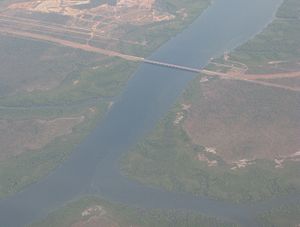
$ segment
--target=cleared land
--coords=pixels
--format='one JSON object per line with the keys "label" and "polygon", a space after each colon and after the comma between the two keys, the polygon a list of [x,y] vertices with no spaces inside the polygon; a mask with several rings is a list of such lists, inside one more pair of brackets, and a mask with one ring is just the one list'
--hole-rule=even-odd
{"label": "cleared land", "polygon": [[[150,25],[171,21],[175,19],[175,15],[159,10],[154,7],[155,1],[142,1],[138,2],[124,1],[117,1],[116,5],[102,4],[94,4],[90,1],[59,1],[53,0],[39,1],[34,0],[30,1],[24,1],[9,5],[3,9],[0,15],[1,24],[0,31],[18,36],[55,42],[60,44],[90,51],[99,48],[96,52],[100,50],[105,54],[112,56],[116,55],[116,50],[120,51],[120,44],[128,45],[129,47],[134,46],[146,51],[151,40],[147,40],[146,36],[139,35],[128,37],[128,34],[140,29],[141,26]],[[130,58],[125,54],[117,53],[119,57]],[[57,15],[56,20],[52,19]]]}

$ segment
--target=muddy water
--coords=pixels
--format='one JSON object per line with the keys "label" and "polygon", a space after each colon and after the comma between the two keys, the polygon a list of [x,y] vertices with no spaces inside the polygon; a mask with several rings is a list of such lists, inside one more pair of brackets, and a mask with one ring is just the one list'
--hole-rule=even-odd
{"label": "muddy water", "polygon": [[[110,200],[146,208],[159,208],[188,209],[251,226],[257,225],[253,219],[256,210],[266,210],[273,206],[292,201],[294,197],[275,199],[262,204],[237,205],[213,200],[203,197],[196,197],[185,194],[172,193],[148,187],[132,181],[120,175],[118,163],[121,156],[146,133],[153,128],[155,124],[168,110],[185,87],[196,75],[192,73],[156,66],[143,64],[139,68],[132,79],[124,90],[123,94],[113,107],[106,117],[74,152],[69,159],[48,176],[18,193],[0,201],[0,226],[13,227],[21,226],[43,217],[52,210],[62,205],[66,202],[88,193],[94,193]],[[210,58],[219,56],[225,51],[231,50],[246,41],[265,27],[272,18],[282,0],[214,0],[212,6],[199,18],[195,22],[179,35],[175,37],[154,53],[150,58],[166,62],[198,68],[205,66]]]}

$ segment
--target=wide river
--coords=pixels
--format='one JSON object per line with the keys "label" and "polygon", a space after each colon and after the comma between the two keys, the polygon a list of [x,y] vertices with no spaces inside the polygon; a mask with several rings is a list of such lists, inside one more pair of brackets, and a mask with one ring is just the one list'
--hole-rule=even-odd
{"label": "wide river", "polygon": [[[76,149],[66,161],[48,176],[18,193],[4,199],[0,200],[0,226],[11,227],[23,226],[45,216],[52,210],[68,202],[86,194],[96,194],[109,200],[145,208],[187,209],[200,212],[204,214],[238,222],[246,226],[255,226],[254,216],[258,213],[284,203],[293,201],[300,196],[273,199],[262,203],[239,205],[214,200],[204,197],[197,197],[187,194],[175,193],[149,187],[130,180],[120,174],[118,162],[122,155],[153,127],[164,115],[174,103],[186,86],[196,75],[190,72],[150,65],[142,64],[129,82],[121,96],[107,115],[83,142]],[[282,0],[214,0],[212,5],[191,25],[156,51],[150,58],[156,60],[197,68],[205,66],[211,58],[219,56],[225,51],[231,50],[248,40],[263,29],[272,19]]]}

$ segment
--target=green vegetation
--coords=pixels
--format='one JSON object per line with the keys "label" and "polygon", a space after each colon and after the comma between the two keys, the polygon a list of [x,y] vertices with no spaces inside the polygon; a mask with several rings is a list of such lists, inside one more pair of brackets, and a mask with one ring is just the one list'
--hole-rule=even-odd
{"label": "green vegetation", "polygon": [[263,226],[282,227],[298,227],[300,223],[300,205],[292,205],[288,206],[284,206],[277,208],[275,208],[271,211],[265,214],[261,215],[259,219],[261,222]]}
{"label": "green vegetation", "polygon": [[252,73],[261,73],[278,71],[282,67],[270,67],[268,63],[273,61],[283,61],[284,70],[290,70],[292,71],[295,66],[295,62],[298,62],[300,58],[300,45],[299,41],[300,33],[300,2],[296,0],[285,0],[279,10],[276,19],[260,34],[256,36],[256,37],[240,47],[231,54],[232,59],[242,62],[247,65]]}
{"label": "green vegetation", "polygon": [[[137,66],[137,64],[118,59],[107,59],[99,63],[98,66],[96,62],[80,67],[80,71],[74,72],[64,80],[62,84],[56,88],[48,91],[37,91],[14,96],[5,96],[0,98],[0,106],[34,107],[41,105],[50,105],[54,106],[61,105],[68,107],[74,103],[80,103],[87,99],[113,97],[119,95],[125,84],[133,73]],[[74,85],[73,81],[78,81],[78,84]]]}
{"label": "green vegetation", "polygon": [[[82,71],[72,74],[57,88],[43,92],[39,91],[18,95],[2,97],[0,102],[2,106],[0,109],[1,118],[10,121],[32,119],[53,119],[65,117],[73,117],[84,116],[85,120],[81,123],[73,128],[71,133],[54,139],[44,147],[38,150],[29,150],[17,156],[12,156],[7,159],[0,160],[0,197],[17,192],[25,186],[38,180],[52,170],[65,159],[80,141],[91,131],[106,112],[111,98],[119,95],[123,87],[130,77],[135,69],[136,65],[116,59],[109,59],[104,62],[100,62],[102,66],[108,63],[109,67],[101,67],[94,69],[91,65],[83,67]],[[23,139],[11,134],[11,143]],[[80,81],[77,86],[72,83],[76,80]],[[96,99],[94,102],[89,103],[89,99]],[[92,108],[94,112],[92,114],[89,108]]]}
{"label": "green vegetation", "polygon": [[[127,227],[131,226],[150,227],[156,226],[159,227],[165,227],[169,226],[176,227],[189,226],[214,227],[237,226],[234,224],[220,221],[214,218],[206,217],[193,212],[175,211],[168,211],[156,209],[154,210],[148,210],[136,208],[132,208],[125,205],[117,204],[108,202],[96,197],[86,197],[70,203],[52,213],[45,219],[30,226],[31,227],[48,227],[52,226],[59,227],[68,227],[75,223],[83,223],[92,217],[96,217],[99,219],[96,219],[98,226],[114,226]],[[95,213],[92,215],[82,216],[82,212],[88,208],[97,206],[101,206],[105,213],[99,214]],[[105,220],[107,225],[101,225]]]}
{"label": "green vegetation", "polygon": [[[152,132],[123,158],[121,165],[124,174],[143,183],[171,190],[190,192],[199,195],[206,195],[211,197],[239,202],[264,200],[273,196],[284,195],[294,192],[300,192],[300,183],[299,178],[300,168],[299,163],[286,161],[283,168],[275,168],[274,161],[264,160],[258,160],[252,165],[235,170],[217,155],[206,152],[204,147],[194,144],[184,130],[182,124],[174,125],[177,113],[183,111],[178,103],[162,122],[160,122]],[[288,20],[282,17],[292,11],[299,8],[300,2],[286,0],[277,14],[279,18],[269,25],[263,32],[247,43],[239,48],[230,55],[232,59],[244,63],[249,66],[251,72],[269,72],[276,69],[267,66],[269,61],[288,61],[290,71],[294,67],[300,67],[293,63],[300,60],[300,45],[299,41],[300,33],[300,24],[298,19]],[[199,88],[198,77],[188,88],[179,103],[189,103],[197,106]],[[217,160],[219,165],[209,167],[207,162],[198,160],[198,154],[205,154],[209,160]]]}
{"label": "green vegetation", "polygon": [[277,12],[277,16],[278,18],[295,19],[300,19],[300,8],[299,1],[295,0],[285,0],[280,9],[278,13]]}
{"label": "green vegetation", "polygon": [[56,138],[40,150],[34,151],[29,150],[17,156],[12,157],[0,161],[0,197],[15,193],[27,185],[40,179],[52,170],[60,163],[66,159],[70,153],[87,135],[104,114],[107,108],[107,104],[103,103],[99,103],[94,107],[97,112],[89,115],[85,113],[86,120],[73,128],[72,133],[67,135]]}
{"label": "green vegetation", "polygon": [[122,170],[126,175],[146,184],[162,187],[168,190],[191,192],[197,195],[204,195],[221,199],[241,202],[257,200],[261,200],[281,194],[287,194],[300,189],[299,175],[300,167],[297,163],[291,163],[283,169],[276,169],[271,161],[261,160],[255,164],[239,170],[231,170],[221,159],[210,153],[211,159],[218,159],[220,164],[218,166],[210,167],[204,162],[197,160],[197,154],[204,153],[204,148],[198,145],[193,144],[181,127],[173,123],[177,111],[173,110],[163,121],[161,121],[152,133],[135,147],[122,161]]}
{"label": "green vegetation", "polygon": [[[3,66],[4,85],[1,89],[0,100],[0,125],[3,120],[7,126],[13,121],[34,120],[44,120],[49,121],[64,117],[72,117],[85,116],[84,121],[72,128],[72,133],[58,137],[50,141],[45,147],[36,150],[28,149],[19,155],[14,156],[14,150],[4,152],[11,155],[7,158],[0,160],[0,197],[16,192],[25,186],[40,179],[60,164],[101,119],[107,111],[114,98],[118,96],[138,66],[136,63],[129,62],[116,58],[108,58],[103,56],[53,45],[42,42],[3,36],[1,40],[2,44],[1,49],[7,61]],[[183,1],[168,1],[164,6],[169,12],[174,13],[183,6],[188,16],[184,22],[179,14],[176,20],[166,23],[157,23],[142,29],[129,29],[128,36],[143,40],[146,34],[149,42],[145,48],[138,48],[118,44],[118,50],[127,53],[134,53],[140,56],[149,54],[156,48],[187,25],[209,5],[210,0],[193,1],[187,0]],[[29,92],[25,90],[37,81],[46,81],[46,89],[35,89]],[[8,144],[21,143],[23,138],[17,138],[17,133],[10,132],[11,141],[7,141]],[[15,70],[11,70],[18,61],[25,63]],[[21,80],[19,70],[24,71]],[[13,72],[6,76],[6,70]],[[53,87],[52,83],[60,83]],[[6,133],[4,128],[1,133]],[[47,130],[51,131],[51,125]]]}
{"label": "green vegetation", "polygon": [[[131,40],[135,40],[139,42],[143,42],[147,36],[147,45],[143,47],[143,46],[126,45],[121,43],[118,48],[122,52],[134,55],[146,57],[151,54],[152,51],[156,49],[172,37],[176,35],[198,17],[200,13],[204,11],[210,4],[212,0],[207,0],[195,1],[191,0],[179,1],[166,0],[160,2],[158,7],[162,9],[163,11],[167,11],[171,14],[177,17],[173,20],[151,24],[138,28],[129,26],[125,39]],[[184,11],[177,11],[181,9]]]}

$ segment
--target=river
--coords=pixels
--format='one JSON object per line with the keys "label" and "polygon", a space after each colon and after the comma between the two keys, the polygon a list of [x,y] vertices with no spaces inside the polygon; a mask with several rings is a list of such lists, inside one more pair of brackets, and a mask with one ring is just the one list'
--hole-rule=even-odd
{"label": "river", "polygon": [[[149,187],[130,180],[120,174],[118,162],[123,154],[142,137],[153,128],[175,102],[186,86],[196,75],[190,72],[157,66],[141,64],[119,98],[106,116],[91,133],[76,149],[66,161],[54,171],[46,177],[26,188],[22,191],[4,199],[0,200],[0,226],[11,227],[23,226],[45,216],[52,210],[68,202],[86,194],[96,194],[109,200],[145,208],[159,208],[188,209],[232,221],[236,221],[246,226],[253,226],[255,210],[265,210],[290,198],[276,199],[268,202],[256,204],[240,205],[184,194],[169,192]],[[272,19],[282,0],[214,0],[212,5],[192,24],[180,34],[173,38],[149,57],[151,59],[196,68],[204,67],[212,57],[218,57],[225,51],[231,50],[245,42],[263,29]]]}

